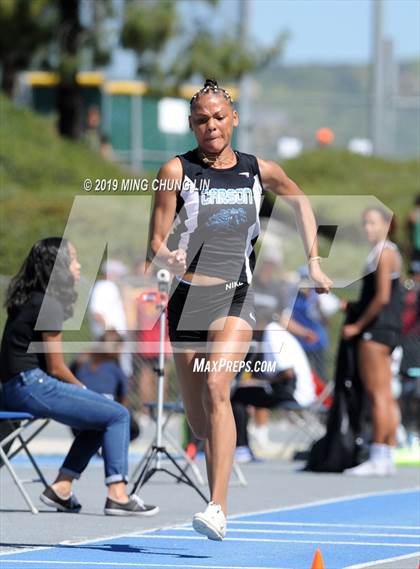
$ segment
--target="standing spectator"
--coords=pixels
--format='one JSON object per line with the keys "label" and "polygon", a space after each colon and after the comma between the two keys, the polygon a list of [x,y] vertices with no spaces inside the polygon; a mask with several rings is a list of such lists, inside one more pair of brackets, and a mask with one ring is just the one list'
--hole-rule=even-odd
{"label": "standing spectator", "polygon": [[401,293],[400,282],[401,258],[396,245],[387,238],[391,217],[387,211],[379,207],[366,210],[363,216],[364,229],[372,248],[367,260],[360,298],[355,308],[356,320],[352,323],[346,324],[343,329],[343,337],[347,340],[355,339],[356,343],[358,370],[365,390],[371,402],[373,434],[369,460],[344,472],[349,475],[360,476],[374,475],[383,476],[395,474],[395,467],[393,461],[393,448],[396,443],[396,432],[399,422],[399,410],[391,390],[391,353],[401,342]]}
{"label": "standing spectator", "polygon": [[[128,329],[127,320],[121,293],[117,283],[127,272],[125,265],[118,260],[110,259],[102,266],[102,277],[94,285],[89,305],[89,309],[92,338],[98,340],[108,330],[114,330],[118,332],[124,340],[128,339],[127,331]],[[122,368],[129,378],[132,374],[132,362],[131,353],[122,351],[120,355],[120,362]]]}
{"label": "standing spectator", "polygon": [[[119,359],[122,338],[116,331],[110,330],[105,333],[94,347],[93,352],[77,361],[70,368],[77,378],[89,389],[102,394],[108,398],[116,401],[129,409],[128,392],[128,378],[120,366]],[[130,442],[138,437],[140,431],[136,421],[130,412]]]}
{"label": "standing spectator", "polygon": [[[136,351],[133,355],[133,372],[129,396],[136,409],[140,409],[140,423],[145,427],[150,419],[150,409],[143,404],[156,400],[156,369],[158,365],[160,329],[159,315],[160,311],[159,306],[160,293],[158,292],[156,272],[154,266],[147,270],[144,260],[136,258],[132,275],[125,279],[126,285],[122,291],[125,309],[130,330],[135,330],[133,337],[136,347]],[[165,363],[165,377],[169,377],[169,368],[170,364],[166,358]],[[169,339],[167,334],[165,348],[166,356],[170,353]],[[167,390],[170,384],[166,381]]]}
{"label": "standing spectator", "polygon": [[406,224],[408,243],[408,252],[410,260],[410,272],[416,280],[420,280],[420,194],[418,194],[415,199],[413,208],[409,213]]}
{"label": "standing spectator", "polygon": [[[288,305],[288,284],[279,277],[283,260],[278,244],[272,243],[270,247],[266,247],[258,266],[258,270],[254,276],[255,306],[257,321],[265,321],[267,313],[278,313],[278,319],[283,329],[290,333],[282,336],[290,338],[293,345],[291,333],[303,343],[310,345],[318,341],[318,336],[314,330],[290,317],[292,313]],[[253,449],[258,456],[267,458],[279,453],[279,447],[269,437],[269,420],[270,410],[262,406],[260,401],[259,405],[254,407],[254,422],[250,425],[248,430]],[[276,348],[280,348],[282,335],[272,334],[271,339],[280,342]],[[253,338],[257,342],[260,338],[261,332],[255,332]],[[307,364],[307,358],[305,357],[301,360]]]}
{"label": "standing spectator", "polygon": [[[138,347],[137,358],[137,362],[139,369],[139,388],[140,400],[142,407],[141,421],[147,422],[149,417],[147,408],[143,405],[156,399],[156,376],[159,365],[160,333],[160,307],[159,303],[160,297],[160,293],[156,290],[152,289],[141,294],[137,298],[136,304],[137,310],[137,336],[136,338]],[[169,369],[169,365],[167,357],[171,352],[167,320],[166,325],[164,345],[165,357],[165,376],[168,377]],[[168,388],[168,381],[165,387]]]}
{"label": "standing spectator", "polygon": [[100,128],[101,124],[101,116],[99,108],[95,105],[93,105],[88,108],[86,118],[86,123],[85,138],[88,144],[92,150],[98,151],[100,150],[101,142]]}
{"label": "standing spectator", "polygon": [[313,288],[309,280],[309,275],[307,267],[300,267],[299,274],[301,279],[300,286],[293,308],[291,316],[294,322],[304,327],[309,333],[303,334],[297,333],[292,329],[289,330],[296,335],[304,350],[309,360],[311,367],[317,374],[321,378],[325,381],[326,377],[326,367],[325,363],[326,353],[329,343],[327,328],[327,318],[340,308],[340,301],[334,295],[330,294],[325,305],[321,304],[319,297]]}

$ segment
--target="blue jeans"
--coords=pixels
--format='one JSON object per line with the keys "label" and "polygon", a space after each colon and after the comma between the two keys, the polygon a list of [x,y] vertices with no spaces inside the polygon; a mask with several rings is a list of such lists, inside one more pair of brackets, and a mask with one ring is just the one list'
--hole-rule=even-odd
{"label": "blue jeans", "polygon": [[105,484],[109,484],[122,481],[128,482],[129,413],[126,408],[98,393],[59,380],[46,374],[43,370],[36,368],[29,371],[22,372],[3,385],[5,405],[8,410],[28,412],[37,417],[50,418],[81,431],[76,437],[60,469],[60,473],[68,475],[78,479],[87,466],[92,456],[102,447],[105,470]]}

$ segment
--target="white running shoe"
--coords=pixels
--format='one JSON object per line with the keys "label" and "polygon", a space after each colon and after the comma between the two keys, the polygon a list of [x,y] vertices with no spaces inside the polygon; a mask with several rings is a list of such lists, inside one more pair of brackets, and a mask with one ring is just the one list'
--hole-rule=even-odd
{"label": "white running shoe", "polygon": [[397,468],[393,460],[388,460],[387,463],[387,474],[390,476],[395,476],[397,473]]}
{"label": "white running shoe", "polygon": [[391,475],[396,473],[390,468],[390,464],[388,460],[373,460],[369,459],[355,467],[344,470],[342,474],[349,476],[377,476],[382,477]]}
{"label": "white running shoe", "polygon": [[225,516],[220,505],[210,502],[204,512],[201,512],[194,515],[192,524],[195,531],[206,536],[209,540],[221,541],[225,538],[227,524]]}

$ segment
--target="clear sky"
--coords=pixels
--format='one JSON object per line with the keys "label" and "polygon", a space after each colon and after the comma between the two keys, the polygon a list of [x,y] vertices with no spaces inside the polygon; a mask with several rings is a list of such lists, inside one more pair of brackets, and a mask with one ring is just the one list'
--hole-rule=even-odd
{"label": "clear sky", "polygon": [[[251,0],[251,29],[254,36],[262,41],[270,41],[281,29],[287,29],[292,33],[284,54],[284,61],[288,63],[321,62],[365,62],[370,58],[371,42],[372,4],[373,0]],[[384,0],[384,33],[393,39],[397,58],[420,57],[420,0]],[[222,0],[228,2],[233,0]]]}
{"label": "clear sky", "polygon": [[[250,11],[249,26],[252,37],[262,45],[268,44],[282,31],[288,30],[291,35],[283,55],[283,62],[287,64],[304,63],[361,63],[370,61],[371,51],[372,4],[375,0],[250,0]],[[384,12],[384,30],[386,35],[394,40],[394,48],[397,59],[420,58],[420,0],[383,0]],[[181,8],[181,16],[185,24],[193,26],[197,17],[204,17],[218,29],[224,28],[236,30],[240,0],[220,0],[217,9],[203,7],[203,3],[196,0],[182,0],[180,4]],[[135,75],[135,58],[124,50],[118,49],[115,53],[110,71],[121,76],[129,77]]]}

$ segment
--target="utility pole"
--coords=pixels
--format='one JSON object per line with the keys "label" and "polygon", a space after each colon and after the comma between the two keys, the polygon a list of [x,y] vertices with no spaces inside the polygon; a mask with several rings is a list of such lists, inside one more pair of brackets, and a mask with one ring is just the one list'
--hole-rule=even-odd
{"label": "utility pole", "polygon": [[372,10],[372,65],[371,88],[371,117],[370,134],[373,146],[373,151],[375,155],[382,155],[384,148],[384,117],[385,97],[384,86],[385,80],[384,73],[385,67],[384,63],[383,34],[383,0],[371,0]]}
{"label": "utility pole", "polygon": [[383,41],[384,67],[384,85],[383,89],[385,98],[384,102],[385,104],[384,114],[385,124],[385,131],[384,135],[385,141],[384,146],[382,149],[384,154],[388,156],[394,156],[396,151],[396,126],[397,114],[396,102],[399,89],[398,82],[398,65],[395,57],[394,44],[392,39],[388,38]]}
{"label": "utility pole", "polygon": [[[241,79],[239,85],[239,109],[238,107],[239,118],[238,147],[242,152],[250,152],[250,131],[251,125],[250,117],[251,95],[251,79],[249,75],[244,75]],[[240,44],[246,48],[248,44],[249,36],[249,28],[251,0],[238,0],[239,17],[238,22],[238,39]]]}

